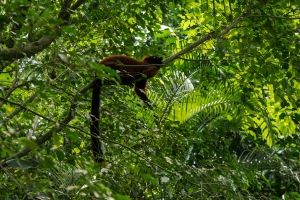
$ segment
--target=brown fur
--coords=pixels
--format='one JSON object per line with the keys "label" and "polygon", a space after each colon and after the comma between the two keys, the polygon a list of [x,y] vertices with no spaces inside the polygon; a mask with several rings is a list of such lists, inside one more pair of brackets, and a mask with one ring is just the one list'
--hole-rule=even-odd
{"label": "brown fur", "polygon": [[[103,59],[100,63],[101,64],[111,67],[111,68],[119,71],[120,79],[122,84],[129,85],[135,85],[134,89],[139,98],[144,101],[147,105],[151,105],[146,93],[147,79],[154,77],[157,73],[160,67],[158,66],[153,66],[148,64],[162,64],[162,58],[155,56],[144,57],[142,61],[140,61],[130,57],[119,55],[111,56]],[[100,93],[102,84],[101,79],[97,78],[94,82],[91,106],[91,121],[90,126],[92,150],[94,157],[95,161],[100,163],[105,161],[101,143],[100,138],[100,125],[99,121],[100,115]],[[139,66],[134,67],[126,66],[124,65],[149,65],[149,66]]]}
{"label": "brown fur", "polygon": [[[162,64],[162,57],[154,56],[145,56],[142,60],[138,60],[127,56],[119,55],[114,55],[103,59],[103,60],[98,63],[108,66],[113,69],[118,70],[120,78],[122,84],[127,85],[134,85],[134,90],[137,95],[142,100],[149,105],[150,102],[146,94],[147,79],[152,78],[158,73],[160,66],[152,66],[148,64]],[[125,66],[127,65],[149,65],[147,66]]]}

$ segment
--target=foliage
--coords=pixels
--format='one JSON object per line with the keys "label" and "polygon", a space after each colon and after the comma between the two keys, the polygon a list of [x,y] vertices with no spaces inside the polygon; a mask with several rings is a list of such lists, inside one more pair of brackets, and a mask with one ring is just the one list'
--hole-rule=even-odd
{"label": "foliage", "polygon": [[[0,171],[0,199],[282,199],[299,199],[299,130],[300,112],[299,108],[300,72],[299,1],[252,0],[206,1],[145,1],[79,0],[49,1],[8,0],[1,1],[0,14],[0,130]],[[133,91],[127,86],[119,85],[116,71],[96,64],[102,58],[114,54],[125,54],[139,59],[146,55],[162,55],[166,60],[158,75],[149,81],[148,95],[154,105],[150,108],[139,102]],[[114,85],[103,85],[101,93],[100,128],[106,162],[102,165],[95,164],[92,158],[89,129],[90,115],[91,87],[95,72]]]}

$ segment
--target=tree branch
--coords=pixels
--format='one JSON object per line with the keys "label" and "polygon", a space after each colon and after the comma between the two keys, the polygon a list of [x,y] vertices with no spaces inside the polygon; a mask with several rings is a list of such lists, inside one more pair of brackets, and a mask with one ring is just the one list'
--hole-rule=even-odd
{"label": "tree branch", "polygon": [[[60,131],[63,128],[73,119],[75,115],[74,114],[75,110],[77,107],[77,101],[76,95],[73,100],[70,102],[73,102],[70,107],[66,117],[61,121],[57,123],[59,125],[52,128],[46,133],[37,139],[36,142],[39,146],[40,145],[51,139],[53,133],[56,132]],[[27,148],[25,148],[23,149],[14,155],[6,159],[0,163],[0,167],[6,167],[7,165],[6,161],[13,159],[17,159],[21,158],[29,153],[31,150]],[[93,83],[94,82],[91,82],[83,88],[78,92],[80,96],[84,94],[92,87]]]}
{"label": "tree branch", "polygon": [[22,110],[28,111],[29,112],[46,120],[54,123],[60,123],[60,124],[71,128],[76,129],[81,131],[81,129],[77,127],[65,124],[64,124],[61,122],[57,122],[57,121],[50,118],[42,115],[34,111],[19,103],[13,102],[2,97],[0,97],[0,101],[1,100],[4,102],[6,102],[10,104],[18,106],[22,108]]}
{"label": "tree branch", "polygon": [[0,50],[0,60],[6,64],[10,62],[12,62],[17,59],[20,59],[26,57],[30,57],[40,52],[50,45],[55,39],[56,37],[52,35],[46,35],[48,36],[44,36],[40,39],[36,41],[22,47],[16,48],[18,47],[13,48],[5,49]]}
{"label": "tree branch", "polygon": [[[21,47],[10,48],[8,49],[1,49],[0,52],[0,72],[8,65],[15,61],[15,60],[33,56],[38,53],[42,51],[49,46],[50,46],[51,43],[55,41],[60,34],[61,30],[58,26],[53,26],[53,31],[50,35],[46,35],[35,41]],[[65,22],[69,21],[70,17],[70,9],[73,10],[78,8],[81,4],[85,2],[85,0],[78,0],[74,5],[70,7],[72,0],[65,0],[63,3],[61,10],[58,16],[58,18],[64,20]]]}
{"label": "tree branch", "polygon": [[[0,125],[2,126],[3,125],[8,121],[18,114],[18,113],[22,111],[23,109],[24,108],[20,107],[18,108],[12,113],[7,117],[1,121]],[[37,93],[35,93],[31,95],[28,100],[23,103],[23,106],[25,106],[30,103],[33,102],[34,99],[38,96]]]}
{"label": "tree branch", "polygon": [[251,15],[246,17],[248,18],[261,17],[270,18],[285,19],[289,20],[293,20],[300,19],[300,17],[289,17],[277,16],[263,15]]}
{"label": "tree branch", "polygon": [[266,3],[267,3],[268,0],[260,0],[258,3],[253,5],[253,1],[250,2],[250,3],[241,15],[237,18],[226,28],[222,30],[221,30],[219,34],[216,34],[214,31],[201,37],[201,38],[192,44],[184,48],[184,49],[163,61],[163,64],[167,64],[172,61],[184,54],[190,51],[198,46],[203,43],[210,39],[220,37],[226,34],[232,29],[248,15],[249,15],[250,11]]}

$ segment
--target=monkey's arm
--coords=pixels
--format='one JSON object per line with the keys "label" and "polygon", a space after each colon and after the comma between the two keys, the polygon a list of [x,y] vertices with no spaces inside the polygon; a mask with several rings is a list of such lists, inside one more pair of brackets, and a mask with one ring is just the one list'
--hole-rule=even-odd
{"label": "monkey's arm", "polygon": [[135,82],[135,85],[134,90],[136,94],[140,99],[141,100],[149,105],[150,103],[150,101],[147,96],[146,93],[147,79],[142,80],[137,82]]}

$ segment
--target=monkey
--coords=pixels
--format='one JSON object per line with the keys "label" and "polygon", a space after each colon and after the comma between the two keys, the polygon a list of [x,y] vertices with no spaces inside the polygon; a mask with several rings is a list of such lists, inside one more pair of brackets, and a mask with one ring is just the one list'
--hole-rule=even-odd
{"label": "monkey", "polygon": [[[147,79],[152,78],[158,73],[160,66],[149,66],[149,64],[162,64],[162,57],[158,56],[145,56],[141,61],[127,56],[119,55],[110,56],[102,60],[99,64],[103,64],[111,68],[119,71],[120,80],[121,84],[130,86],[134,85],[134,90],[137,96],[144,102],[148,105],[151,105],[149,100],[146,94]],[[140,66],[125,66],[127,65],[142,65]]]}
{"label": "monkey", "polygon": [[[98,63],[102,64],[111,68],[117,70],[120,77],[121,84],[125,85],[134,86],[134,90],[137,96],[145,103],[149,106],[151,106],[150,100],[148,98],[146,94],[147,80],[154,77],[158,73],[160,66],[154,66],[150,64],[162,64],[163,57],[157,56],[145,56],[142,60],[138,60],[127,56],[121,55],[114,55],[105,58]],[[92,146],[92,150],[95,161],[99,163],[104,162],[103,152],[101,148],[100,133],[99,121],[100,113],[100,94],[102,83],[100,79],[96,77],[93,84],[93,88],[91,108],[91,122],[90,126]],[[135,66],[127,66],[129,65],[137,65]]]}

